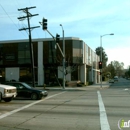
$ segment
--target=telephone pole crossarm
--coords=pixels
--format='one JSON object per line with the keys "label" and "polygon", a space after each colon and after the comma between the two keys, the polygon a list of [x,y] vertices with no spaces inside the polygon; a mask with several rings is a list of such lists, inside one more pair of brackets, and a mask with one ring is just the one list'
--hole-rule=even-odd
{"label": "telephone pole crossarm", "polygon": [[[19,31],[28,30],[29,28],[22,28],[20,29],[19,30]],[[32,29],[39,28],[41,26],[36,26],[34,27],[30,27],[31,30]]]}
{"label": "telephone pole crossarm", "polygon": [[[19,20],[27,18],[28,16],[21,16],[23,17],[18,17]],[[33,15],[29,13],[29,18],[30,17],[36,16],[40,14],[35,14]]]}
{"label": "telephone pole crossarm", "polygon": [[32,6],[34,7],[29,7],[18,9],[18,11],[26,10],[29,9],[36,8],[36,6]]}

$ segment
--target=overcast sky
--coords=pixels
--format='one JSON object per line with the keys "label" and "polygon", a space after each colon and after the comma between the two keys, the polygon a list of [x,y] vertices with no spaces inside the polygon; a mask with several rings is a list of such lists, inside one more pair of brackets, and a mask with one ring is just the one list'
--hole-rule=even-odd
{"label": "overcast sky", "polygon": [[[42,17],[48,19],[48,30],[55,36],[57,32],[62,37],[62,29],[60,25],[62,23],[65,33],[65,37],[78,37],[84,41],[93,51],[100,46],[100,36],[107,34],[114,33],[114,35],[107,35],[102,38],[102,45],[105,51],[108,56],[108,63],[115,60],[124,63],[126,69],[130,63],[130,7],[130,0],[68,0],[28,0],[0,0],[0,41],[7,40],[28,39],[28,32],[24,31],[19,31],[20,28],[27,27],[27,20],[20,21],[16,18],[21,17],[27,15],[23,12],[17,10],[26,7],[31,7],[36,6],[36,8],[28,10],[32,14],[39,14],[38,16],[32,17],[30,21],[32,26],[40,26],[39,21],[42,21]],[[50,38],[51,36],[46,32],[42,30],[42,27],[32,30],[32,38]]]}

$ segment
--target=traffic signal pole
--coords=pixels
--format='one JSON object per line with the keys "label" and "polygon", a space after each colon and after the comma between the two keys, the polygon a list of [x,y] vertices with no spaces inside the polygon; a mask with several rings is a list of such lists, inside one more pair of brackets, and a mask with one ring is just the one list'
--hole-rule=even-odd
{"label": "traffic signal pole", "polygon": [[[103,60],[102,57],[102,52],[103,54],[102,50],[103,52],[102,43],[102,37],[106,36],[107,35],[114,35],[114,33],[109,33],[111,34],[105,34],[100,36],[100,61],[102,65]],[[100,75],[101,85],[101,89],[102,87],[102,69],[103,65],[100,70],[101,76]]]}
{"label": "traffic signal pole", "polygon": [[[46,30],[52,37],[56,43],[56,44],[60,51],[63,58],[64,60],[65,58],[65,56],[60,47],[57,41],[57,37],[56,39],[46,28]],[[65,83],[63,78],[63,83],[64,81],[63,85],[63,89],[65,89]],[[57,33],[56,37],[59,36]],[[64,71],[63,73],[65,73]],[[63,67],[64,67],[64,66],[63,65]]]}
{"label": "traffic signal pole", "polygon": [[[43,30],[46,30],[52,37],[56,43],[57,47],[58,47],[63,58],[65,58],[65,56],[60,47],[58,43],[56,38],[55,38],[47,28],[47,19],[44,19],[43,17],[43,23],[39,22],[43,27]],[[64,83],[63,85],[63,89],[65,89]],[[56,37],[59,36],[58,33]]]}
{"label": "traffic signal pole", "polygon": [[64,29],[61,23],[60,25],[62,29],[63,41],[62,45],[63,47],[63,55],[64,53],[63,62],[63,88],[65,88],[66,75],[64,74],[66,74],[66,70],[65,59],[65,44],[64,33]]}
{"label": "traffic signal pole", "polygon": [[[102,64],[102,36],[100,36],[100,61]],[[101,82],[100,86],[102,89],[102,66],[100,69],[100,82]]]}
{"label": "traffic signal pole", "polygon": [[[61,53],[62,57],[64,57],[64,55],[58,43],[56,41],[56,44],[58,47]],[[51,35],[55,42],[56,40],[56,38],[46,29],[47,32]]]}

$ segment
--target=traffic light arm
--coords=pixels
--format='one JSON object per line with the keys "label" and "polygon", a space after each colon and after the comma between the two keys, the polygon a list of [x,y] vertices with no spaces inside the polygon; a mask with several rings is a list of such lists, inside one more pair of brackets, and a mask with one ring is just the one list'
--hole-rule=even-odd
{"label": "traffic light arm", "polygon": [[[65,57],[58,43],[55,44],[58,46],[58,47],[64,59],[64,57]],[[56,40],[54,36],[50,33],[48,29],[45,30],[51,35],[55,42],[56,42]],[[39,23],[42,25],[42,23],[40,21]]]}
{"label": "traffic light arm", "polygon": [[[58,46],[58,47],[64,59],[64,57],[65,57],[58,43],[55,44]],[[55,37],[49,32],[50,31],[46,29],[47,32],[51,35],[54,40],[55,41],[56,41]]]}
{"label": "traffic light arm", "polygon": [[55,37],[47,30],[46,30],[52,37],[55,41],[56,41]]}
{"label": "traffic light arm", "polygon": [[58,46],[58,47],[64,59],[64,55],[58,43],[55,44]]}

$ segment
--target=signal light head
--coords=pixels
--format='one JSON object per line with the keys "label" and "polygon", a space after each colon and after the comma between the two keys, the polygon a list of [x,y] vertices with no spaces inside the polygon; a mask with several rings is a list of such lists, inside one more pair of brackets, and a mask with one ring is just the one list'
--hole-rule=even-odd
{"label": "signal light head", "polygon": [[99,61],[99,69],[102,69],[102,63],[103,62]]}
{"label": "signal light head", "polygon": [[42,25],[43,30],[47,30],[47,19],[43,18]]}
{"label": "signal light head", "polygon": [[59,43],[60,39],[60,35],[56,34],[56,43]]}

